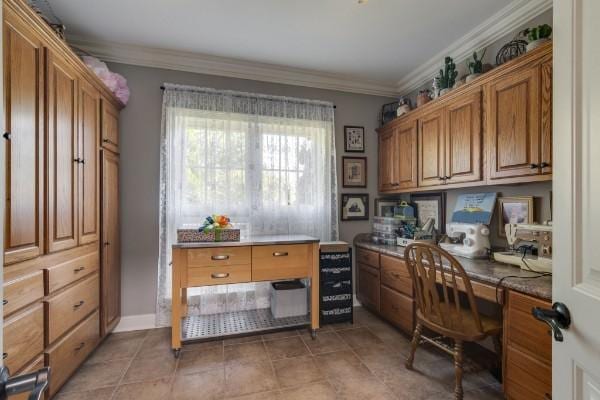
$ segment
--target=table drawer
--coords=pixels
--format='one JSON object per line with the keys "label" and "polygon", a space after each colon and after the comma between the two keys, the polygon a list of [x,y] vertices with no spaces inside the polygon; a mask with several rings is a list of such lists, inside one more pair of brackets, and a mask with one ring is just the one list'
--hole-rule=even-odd
{"label": "table drawer", "polygon": [[252,251],[252,281],[259,281],[285,279],[304,278],[310,276],[311,272],[312,258],[312,245],[308,244],[295,244],[293,245],[283,245],[253,246]]}
{"label": "table drawer", "polygon": [[552,359],[552,346],[550,330],[546,324],[534,318],[531,313],[533,307],[551,308],[551,304],[529,296],[517,292],[509,291],[507,320],[506,329],[507,345],[516,345],[542,361],[550,363]]}
{"label": "table drawer", "polygon": [[369,265],[378,269],[380,265],[379,262],[379,253],[361,248],[357,248],[356,253],[356,262],[359,263]]}
{"label": "table drawer", "polygon": [[50,396],[54,395],[85,359],[90,352],[94,349],[100,338],[99,331],[99,313],[97,310],[87,318],[67,335],[53,346],[46,351],[45,355],[47,364],[51,369],[51,376],[49,389],[48,389]]}
{"label": "table drawer", "polygon": [[534,358],[527,354],[508,345],[506,349],[505,384],[505,394],[512,400],[544,399],[546,394],[552,394],[552,373],[551,366]]}
{"label": "table drawer", "polygon": [[412,297],[413,295],[413,287],[412,280],[408,271],[406,264],[403,260],[384,255],[381,255],[380,261],[381,267],[381,283],[406,295]]}
{"label": "table drawer", "polygon": [[414,326],[414,301],[412,298],[388,288],[382,285],[380,293],[381,298],[380,303],[381,314],[388,320],[408,333],[412,333]]}
{"label": "table drawer", "polygon": [[10,371],[18,371],[44,350],[44,315],[42,303],[39,304],[16,315],[5,321],[4,328],[4,365],[8,367]]}
{"label": "table drawer", "polygon": [[251,260],[251,246],[243,246],[241,247],[217,247],[213,248],[191,249],[187,249],[187,257],[188,267],[206,267],[230,265],[250,264]]}
{"label": "table drawer", "polygon": [[46,290],[46,294],[50,294],[94,272],[98,271],[99,267],[99,256],[98,252],[94,252],[45,269]]}
{"label": "table drawer", "polygon": [[4,315],[7,316],[24,307],[42,299],[44,295],[43,274],[41,270],[40,270],[4,284]]}
{"label": "table drawer", "polygon": [[[18,375],[30,373],[35,372],[44,367],[44,356],[45,355],[41,354],[33,361],[27,365],[21,370],[16,373],[16,374],[11,371],[11,375]],[[9,396],[9,400],[28,400],[29,398],[30,392],[25,393],[21,393],[16,395]]]}
{"label": "table drawer", "polygon": [[245,265],[240,265],[201,267],[189,267],[187,270],[187,283],[182,286],[188,287],[225,284],[251,282],[251,267],[249,263]]}
{"label": "table drawer", "polygon": [[46,301],[47,315],[47,345],[52,343],[99,306],[99,279],[97,273],[76,285],[60,293]]}

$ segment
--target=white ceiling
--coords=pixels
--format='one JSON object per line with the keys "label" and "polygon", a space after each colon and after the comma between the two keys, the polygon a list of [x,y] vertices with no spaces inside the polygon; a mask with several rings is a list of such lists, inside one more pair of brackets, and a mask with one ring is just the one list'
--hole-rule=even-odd
{"label": "white ceiling", "polygon": [[508,4],[511,0],[372,0],[360,5],[357,0],[135,0],[49,0],[56,14],[67,27],[68,36],[172,50],[176,50],[344,75],[364,80],[395,83]]}

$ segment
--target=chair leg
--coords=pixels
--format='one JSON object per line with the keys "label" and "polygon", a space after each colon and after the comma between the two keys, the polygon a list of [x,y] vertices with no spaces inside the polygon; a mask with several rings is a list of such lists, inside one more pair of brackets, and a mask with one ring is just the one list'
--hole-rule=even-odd
{"label": "chair leg", "polygon": [[412,369],[415,353],[420,341],[422,330],[422,325],[419,323],[417,323],[413,334],[413,338],[412,338],[410,351],[407,359],[405,365],[407,369]]}
{"label": "chair leg", "polygon": [[455,370],[455,400],[462,400],[463,398],[462,375],[463,377],[463,342],[459,340],[455,340],[454,350]]}

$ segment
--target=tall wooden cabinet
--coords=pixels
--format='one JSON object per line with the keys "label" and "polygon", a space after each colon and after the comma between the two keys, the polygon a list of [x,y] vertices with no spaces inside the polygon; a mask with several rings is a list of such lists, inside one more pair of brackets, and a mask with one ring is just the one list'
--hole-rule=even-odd
{"label": "tall wooden cabinet", "polygon": [[[3,5],[5,108],[6,188],[4,274],[4,361],[12,374],[34,370],[44,364],[53,368],[47,395],[52,397],[101,340],[118,323],[120,312],[120,278],[118,242],[118,155],[105,156],[111,150],[101,149],[101,138],[110,131],[111,142],[118,144],[118,117],[121,104],[103,84],[23,0],[4,0]],[[101,239],[101,232],[114,246],[107,253]],[[102,111],[110,109],[110,118],[105,121]],[[109,323],[102,322],[101,312],[109,318]],[[105,199],[109,207],[103,207]]]}
{"label": "tall wooden cabinet", "polygon": [[380,133],[379,142],[379,187],[380,191],[392,191],[417,187],[417,132],[416,121],[411,120],[399,125],[391,127],[387,130]]}

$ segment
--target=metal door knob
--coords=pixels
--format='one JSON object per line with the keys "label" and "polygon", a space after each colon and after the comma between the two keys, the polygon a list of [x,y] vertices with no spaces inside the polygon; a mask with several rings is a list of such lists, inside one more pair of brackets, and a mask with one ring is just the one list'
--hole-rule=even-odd
{"label": "metal door knob", "polygon": [[537,319],[547,324],[551,328],[555,341],[561,342],[565,340],[561,329],[568,329],[571,323],[571,318],[570,313],[566,305],[559,302],[555,302],[552,307],[552,309],[546,309],[535,307],[532,310],[532,315]]}

